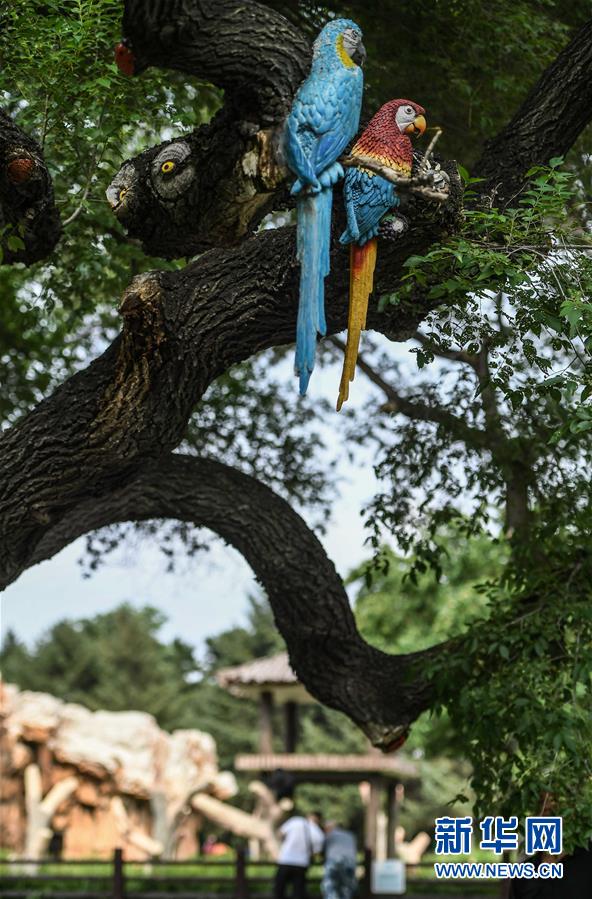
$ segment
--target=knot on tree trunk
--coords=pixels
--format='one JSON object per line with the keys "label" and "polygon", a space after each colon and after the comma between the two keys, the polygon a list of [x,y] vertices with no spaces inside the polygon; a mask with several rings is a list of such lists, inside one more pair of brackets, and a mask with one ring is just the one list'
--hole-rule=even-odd
{"label": "knot on tree trunk", "polygon": [[138,334],[151,334],[156,319],[161,318],[159,311],[161,300],[161,280],[159,271],[153,270],[134,277],[124,292],[120,304],[119,310],[124,322],[125,333]]}
{"label": "knot on tree trunk", "polygon": [[100,404],[100,408],[93,426],[93,439],[103,442],[109,434],[113,437],[118,426],[135,419],[137,428],[143,417],[142,410],[163,366],[162,348],[168,338],[163,307],[163,295],[160,271],[151,271],[134,277],[123,295],[119,309],[123,322],[123,326],[113,380],[108,384]]}
{"label": "knot on tree trunk", "polygon": [[126,372],[130,367],[136,367],[149,359],[151,365],[160,360],[160,349],[166,338],[166,334],[163,307],[163,295],[160,271],[152,271],[135,276],[123,294],[119,309],[124,323],[120,358]]}

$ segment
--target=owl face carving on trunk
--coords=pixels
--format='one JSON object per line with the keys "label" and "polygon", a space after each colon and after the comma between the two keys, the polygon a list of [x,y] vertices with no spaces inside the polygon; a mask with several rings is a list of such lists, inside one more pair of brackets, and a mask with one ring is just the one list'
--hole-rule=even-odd
{"label": "owl face carving on trunk", "polygon": [[202,248],[194,233],[199,213],[199,189],[191,143],[184,139],[177,139],[146,151],[133,159],[125,162],[107,189],[106,195],[114,214],[126,229],[130,237],[140,239],[146,252],[170,258],[176,258],[193,255]]}
{"label": "owl face carving on trunk", "polygon": [[[237,159],[249,158],[257,139],[243,132],[222,110],[211,122],[194,131],[151,148],[124,162],[106,191],[107,198],[113,212],[131,239],[139,240],[145,253],[167,259],[186,258],[216,246],[230,246],[255,229],[273,202],[273,192],[265,193],[265,187],[258,181],[258,173],[243,167],[238,169],[244,177],[242,181],[236,178]],[[229,192],[229,180],[234,186]]]}

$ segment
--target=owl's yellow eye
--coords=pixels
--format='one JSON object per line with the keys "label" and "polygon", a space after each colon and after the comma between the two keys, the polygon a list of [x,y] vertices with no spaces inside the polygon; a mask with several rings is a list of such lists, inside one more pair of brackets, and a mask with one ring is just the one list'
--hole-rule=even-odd
{"label": "owl's yellow eye", "polygon": [[168,160],[163,163],[161,167],[161,173],[167,174],[173,171],[175,167],[175,161]]}

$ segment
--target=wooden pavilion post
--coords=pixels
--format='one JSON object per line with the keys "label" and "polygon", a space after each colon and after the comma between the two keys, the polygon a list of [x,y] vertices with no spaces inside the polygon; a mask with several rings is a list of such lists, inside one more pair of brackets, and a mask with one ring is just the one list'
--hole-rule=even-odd
{"label": "wooden pavilion post", "polygon": [[383,783],[381,778],[373,777],[370,780],[370,790],[368,803],[366,809],[366,821],[365,825],[366,837],[365,843],[367,848],[371,850],[373,857],[376,857],[378,830],[378,817],[381,806],[381,801],[383,794]]}
{"label": "wooden pavilion post", "polygon": [[398,821],[398,810],[397,787],[396,781],[388,781],[387,794],[387,843],[386,850],[387,858],[392,858],[396,856],[395,843],[395,833]]}
{"label": "wooden pavilion post", "polygon": [[292,701],[284,702],[284,747],[286,753],[295,753],[298,740],[298,706],[296,702]]}
{"label": "wooden pavilion post", "polygon": [[265,690],[260,693],[260,732],[259,749],[262,754],[269,754],[273,753],[273,692]]}

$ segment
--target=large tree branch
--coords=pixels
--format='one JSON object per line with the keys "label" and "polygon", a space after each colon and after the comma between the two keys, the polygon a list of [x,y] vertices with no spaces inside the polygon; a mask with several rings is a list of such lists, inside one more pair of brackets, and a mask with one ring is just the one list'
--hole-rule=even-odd
{"label": "large tree branch", "polygon": [[507,126],[485,145],[482,156],[476,164],[473,174],[486,180],[479,190],[495,190],[498,199],[509,201],[523,185],[527,170],[534,165],[546,165],[552,157],[565,155],[575,142],[583,130],[592,120],[592,19],[576,32],[572,39],[551,65],[545,70]]}
{"label": "large tree branch", "polygon": [[226,103],[235,109],[235,118],[265,126],[277,125],[288,112],[295,89],[304,78],[310,65],[311,47],[304,35],[279,13],[253,0],[161,0],[157,3],[148,3],[144,0],[125,0],[122,35],[131,45],[136,61],[136,73],[150,66],[177,70],[214,84],[224,89]]}
{"label": "large tree branch", "polygon": [[47,257],[55,247],[61,235],[61,225],[58,211],[54,203],[53,187],[39,144],[24,132],[4,113],[0,112],[0,263],[9,264],[20,262],[28,265]]}
{"label": "large tree branch", "polygon": [[410,655],[390,656],[368,645],[358,632],[343,583],[317,538],[289,504],[255,479],[215,461],[172,455],[129,482],[125,487],[78,506],[63,522],[47,532],[29,563],[33,564],[50,557],[82,534],[111,523],[171,517],[211,529],[238,550],[250,564],[268,596],[278,628],[286,641],[294,670],[310,692],[322,702],[345,713],[363,729],[375,745],[388,748],[429,704],[432,689],[421,671],[421,661],[442,650],[442,646]]}
{"label": "large tree branch", "polygon": [[[192,409],[210,382],[231,366],[268,347],[294,342],[299,278],[293,227],[264,232],[232,250],[213,250],[179,272],[154,272],[135,278],[122,299],[123,333],[109,349],[85,370],[71,378],[17,426],[0,436],[0,583],[6,584],[22,570],[42,533],[86,497],[97,496],[130,478],[138,468],[179,445]],[[381,250],[376,282],[379,293],[394,289],[404,261],[412,252],[423,252],[456,218],[461,187],[455,182],[450,206],[434,211],[424,203],[424,217],[419,206],[409,232],[396,244],[387,243]],[[348,253],[342,248],[333,252],[331,278],[327,280],[326,296],[329,334],[344,329],[347,317]],[[381,314],[371,309],[368,326],[402,339],[414,331],[428,307],[419,304]]]}

